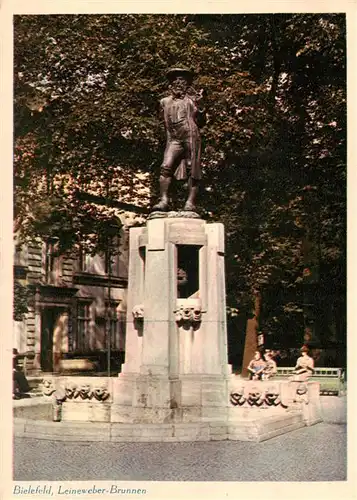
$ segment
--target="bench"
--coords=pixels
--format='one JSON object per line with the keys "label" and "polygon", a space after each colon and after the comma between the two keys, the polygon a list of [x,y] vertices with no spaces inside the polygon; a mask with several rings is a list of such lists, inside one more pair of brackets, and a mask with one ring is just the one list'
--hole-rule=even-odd
{"label": "bench", "polygon": [[61,372],[82,372],[82,371],[86,372],[95,371],[96,369],[96,363],[90,359],[84,358],[75,358],[71,359],[61,359],[59,363]]}
{"label": "bench", "polygon": [[[315,372],[310,378],[311,381],[315,381],[320,383],[320,395],[340,395],[345,389],[343,370],[340,368],[315,368]],[[278,367],[276,376],[273,378],[278,379],[283,379],[292,376],[294,373],[295,367]]]}

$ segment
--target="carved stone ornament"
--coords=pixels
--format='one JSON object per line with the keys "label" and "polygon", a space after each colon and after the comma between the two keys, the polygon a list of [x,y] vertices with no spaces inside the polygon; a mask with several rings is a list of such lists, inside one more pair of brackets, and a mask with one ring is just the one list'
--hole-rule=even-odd
{"label": "carved stone ornament", "polygon": [[73,383],[68,383],[68,385],[66,385],[65,390],[66,395],[66,399],[73,399],[75,394],[77,390],[77,386]]}
{"label": "carved stone ornament", "polygon": [[199,303],[194,305],[181,305],[178,309],[174,311],[175,315],[175,319],[178,324],[190,323],[194,326],[200,323],[202,319],[202,307]]}
{"label": "carved stone ornament", "polygon": [[280,395],[278,390],[277,388],[273,386],[268,388],[265,393],[265,403],[269,406],[280,406],[278,405],[284,406],[281,401]]}
{"label": "carved stone ornament", "polygon": [[54,395],[57,402],[57,403],[61,403],[65,401],[66,399],[66,393],[64,388],[62,387],[58,387],[55,392]]}
{"label": "carved stone ornament", "polygon": [[192,320],[194,323],[198,323],[201,322],[202,318],[202,308],[201,306],[197,306],[193,308],[192,313]]}
{"label": "carved stone ornament", "polygon": [[70,400],[90,400],[94,399],[97,401],[105,401],[109,398],[110,394],[106,385],[99,382],[93,382],[93,385],[87,384],[77,385],[73,382],[69,381],[64,384],[66,385],[55,388],[52,379],[45,379],[42,384],[42,391],[45,397],[55,397],[57,401],[62,402]]}
{"label": "carved stone ornament", "polygon": [[79,397],[84,400],[87,399],[91,399],[92,397],[92,393],[91,388],[89,384],[84,384],[82,385],[76,389],[76,391],[74,395],[75,398]]}
{"label": "carved stone ornament", "polygon": [[92,390],[92,394],[94,398],[98,401],[104,401],[109,398],[109,393],[106,386],[95,386]]}
{"label": "carved stone ornament", "polygon": [[250,405],[253,406],[261,406],[264,402],[265,401],[264,394],[262,390],[256,386],[251,389],[250,389],[247,400]]}
{"label": "carved stone ornament", "polygon": [[297,387],[296,392],[295,399],[294,397],[294,402],[302,403],[303,404],[309,404],[308,389],[306,385],[307,384],[299,384]]}
{"label": "carved stone ornament", "polygon": [[134,320],[140,320],[144,319],[144,306],[141,304],[137,305],[135,305],[132,310],[132,312]]}
{"label": "carved stone ornament", "polygon": [[51,396],[55,393],[56,389],[52,378],[44,378],[42,382],[42,392],[44,396]]}
{"label": "carved stone ornament", "polygon": [[244,387],[242,387],[230,393],[230,401],[233,406],[241,406],[246,402],[246,398],[244,396]]}
{"label": "carved stone ornament", "polygon": [[280,407],[287,408],[287,406],[282,402],[280,392],[278,386],[271,386],[266,389],[263,387],[255,386],[245,389],[247,388],[243,386],[233,390],[230,394],[230,403],[234,406],[259,407],[267,408],[270,407]]}

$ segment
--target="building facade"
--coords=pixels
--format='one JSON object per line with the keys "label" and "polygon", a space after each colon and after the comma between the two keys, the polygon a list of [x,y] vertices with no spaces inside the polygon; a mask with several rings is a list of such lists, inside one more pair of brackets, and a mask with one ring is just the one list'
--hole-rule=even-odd
{"label": "building facade", "polygon": [[127,273],[128,269],[128,228],[123,225],[118,240],[118,251],[111,255],[89,255],[83,254],[78,257],[67,255],[56,255],[56,245],[50,242],[37,243],[15,247],[14,263],[15,303],[19,294],[25,297],[25,306],[21,314],[15,314],[13,347],[18,350],[26,374],[38,375],[44,372],[61,373],[71,366],[74,370],[89,367],[82,361],[90,360],[95,370],[104,371],[111,368],[115,372],[123,357],[125,341]]}

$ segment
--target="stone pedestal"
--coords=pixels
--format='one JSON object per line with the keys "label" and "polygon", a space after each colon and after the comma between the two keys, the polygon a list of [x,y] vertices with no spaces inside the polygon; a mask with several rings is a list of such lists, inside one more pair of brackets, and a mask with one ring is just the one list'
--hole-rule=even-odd
{"label": "stone pedestal", "polygon": [[[227,362],[224,254],[224,232],[222,224],[207,224],[202,219],[180,217],[173,216],[148,220],[146,228],[134,228],[130,230],[130,248],[126,345],[126,360],[118,379],[113,384],[113,421],[142,422],[192,421],[209,418],[221,420],[228,406],[228,393],[227,382],[231,369]],[[186,290],[181,294],[177,279],[178,269],[186,266],[187,280]]]}
{"label": "stone pedestal", "polygon": [[88,426],[94,421],[105,426],[105,439],[116,441],[159,441],[236,440],[261,441],[295,429],[321,421],[319,384],[284,381],[248,381],[233,375],[227,361],[224,249],[224,233],[222,224],[207,224],[201,219],[161,214],[160,218],[149,220],[145,228],[131,228],[125,365],[118,377],[56,377],[43,381],[43,393],[51,401],[62,401],[62,424],[78,425],[81,421],[88,432],[94,433]]}

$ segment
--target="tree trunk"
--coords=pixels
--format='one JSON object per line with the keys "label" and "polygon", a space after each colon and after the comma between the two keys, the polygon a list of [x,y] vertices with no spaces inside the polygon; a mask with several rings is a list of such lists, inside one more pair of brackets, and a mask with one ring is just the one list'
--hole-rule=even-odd
{"label": "tree trunk", "polygon": [[247,367],[254,355],[254,353],[257,349],[257,335],[259,327],[259,321],[261,306],[261,296],[260,292],[256,292],[255,296],[254,305],[254,314],[253,318],[247,319],[245,344],[244,351],[242,367],[242,371],[241,373],[243,377],[247,377],[248,374]]}

